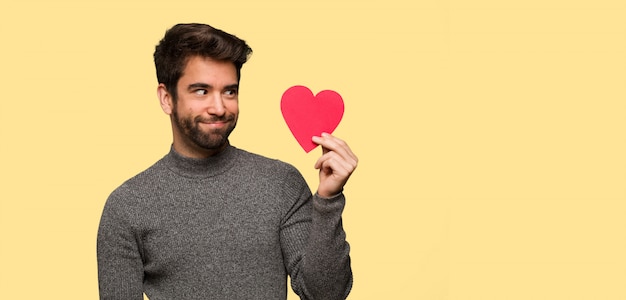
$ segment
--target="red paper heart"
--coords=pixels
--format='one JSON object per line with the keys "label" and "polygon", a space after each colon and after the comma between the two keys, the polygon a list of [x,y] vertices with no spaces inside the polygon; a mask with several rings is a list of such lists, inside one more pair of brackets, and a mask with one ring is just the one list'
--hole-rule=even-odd
{"label": "red paper heart", "polygon": [[336,92],[331,90],[323,90],[314,96],[310,89],[304,86],[293,86],[284,92],[281,99],[281,109],[283,117],[289,128],[299,144],[308,153],[319,145],[312,142],[312,136],[320,136],[323,132],[332,133],[341,121],[344,111],[344,105],[342,97]]}

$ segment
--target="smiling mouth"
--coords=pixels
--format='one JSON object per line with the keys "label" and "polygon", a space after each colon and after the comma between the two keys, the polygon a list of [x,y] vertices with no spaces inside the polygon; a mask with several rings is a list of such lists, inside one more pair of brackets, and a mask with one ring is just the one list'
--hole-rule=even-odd
{"label": "smiling mouth", "polygon": [[218,121],[214,122],[198,122],[204,126],[210,127],[213,128],[221,128],[227,126],[228,121]]}
{"label": "smiling mouth", "polygon": [[231,122],[235,119],[232,117],[224,116],[226,117],[220,118],[208,118],[196,117],[195,121],[199,123],[208,124],[223,124]]}
{"label": "smiling mouth", "polygon": [[230,125],[234,120],[234,118],[229,117],[226,117],[222,118],[199,118],[196,120],[199,125],[197,125],[205,128],[209,130],[221,130],[230,126]]}

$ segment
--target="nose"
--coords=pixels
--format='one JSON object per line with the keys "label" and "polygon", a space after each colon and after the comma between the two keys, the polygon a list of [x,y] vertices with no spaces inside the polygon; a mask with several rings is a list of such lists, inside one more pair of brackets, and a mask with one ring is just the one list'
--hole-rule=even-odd
{"label": "nose", "polygon": [[221,116],[225,115],[225,110],[224,101],[221,93],[216,93],[209,102],[207,109],[207,112],[212,115]]}

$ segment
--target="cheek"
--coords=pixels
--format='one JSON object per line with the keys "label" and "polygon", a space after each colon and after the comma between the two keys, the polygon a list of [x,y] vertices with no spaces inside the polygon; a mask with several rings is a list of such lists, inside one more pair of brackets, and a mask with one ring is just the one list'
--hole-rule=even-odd
{"label": "cheek", "polygon": [[184,112],[185,115],[192,115],[190,116],[197,115],[201,110],[202,112],[202,107],[199,105],[190,105],[190,103],[182,103],[178,105],[178,109],[180,112]]}
{"label": "cheek", "polygon": [[238,102],[237,101],[233,101],[224,104],[227,110],[232,113],[234,114],[238,114],[239,110],[238,106]]}

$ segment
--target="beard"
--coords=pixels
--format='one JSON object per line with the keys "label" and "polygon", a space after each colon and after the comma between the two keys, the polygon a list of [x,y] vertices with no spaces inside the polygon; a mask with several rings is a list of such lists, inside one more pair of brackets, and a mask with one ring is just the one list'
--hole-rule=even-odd
{"label": "beard", "polygon": [[[236,115],[230,114],[219,117],[206,118],[201,116],[191,117],[180,117],[175,108],[172,112],[175,124],[183,135],[197,146],[207,150],[218,150],[225,146],[228,142],[228,138],[230,134],[234,129],[236,127],[237,119]],[[227,127],[208,130],[203,130],[198,123],[203,122],[227,122]]]}

